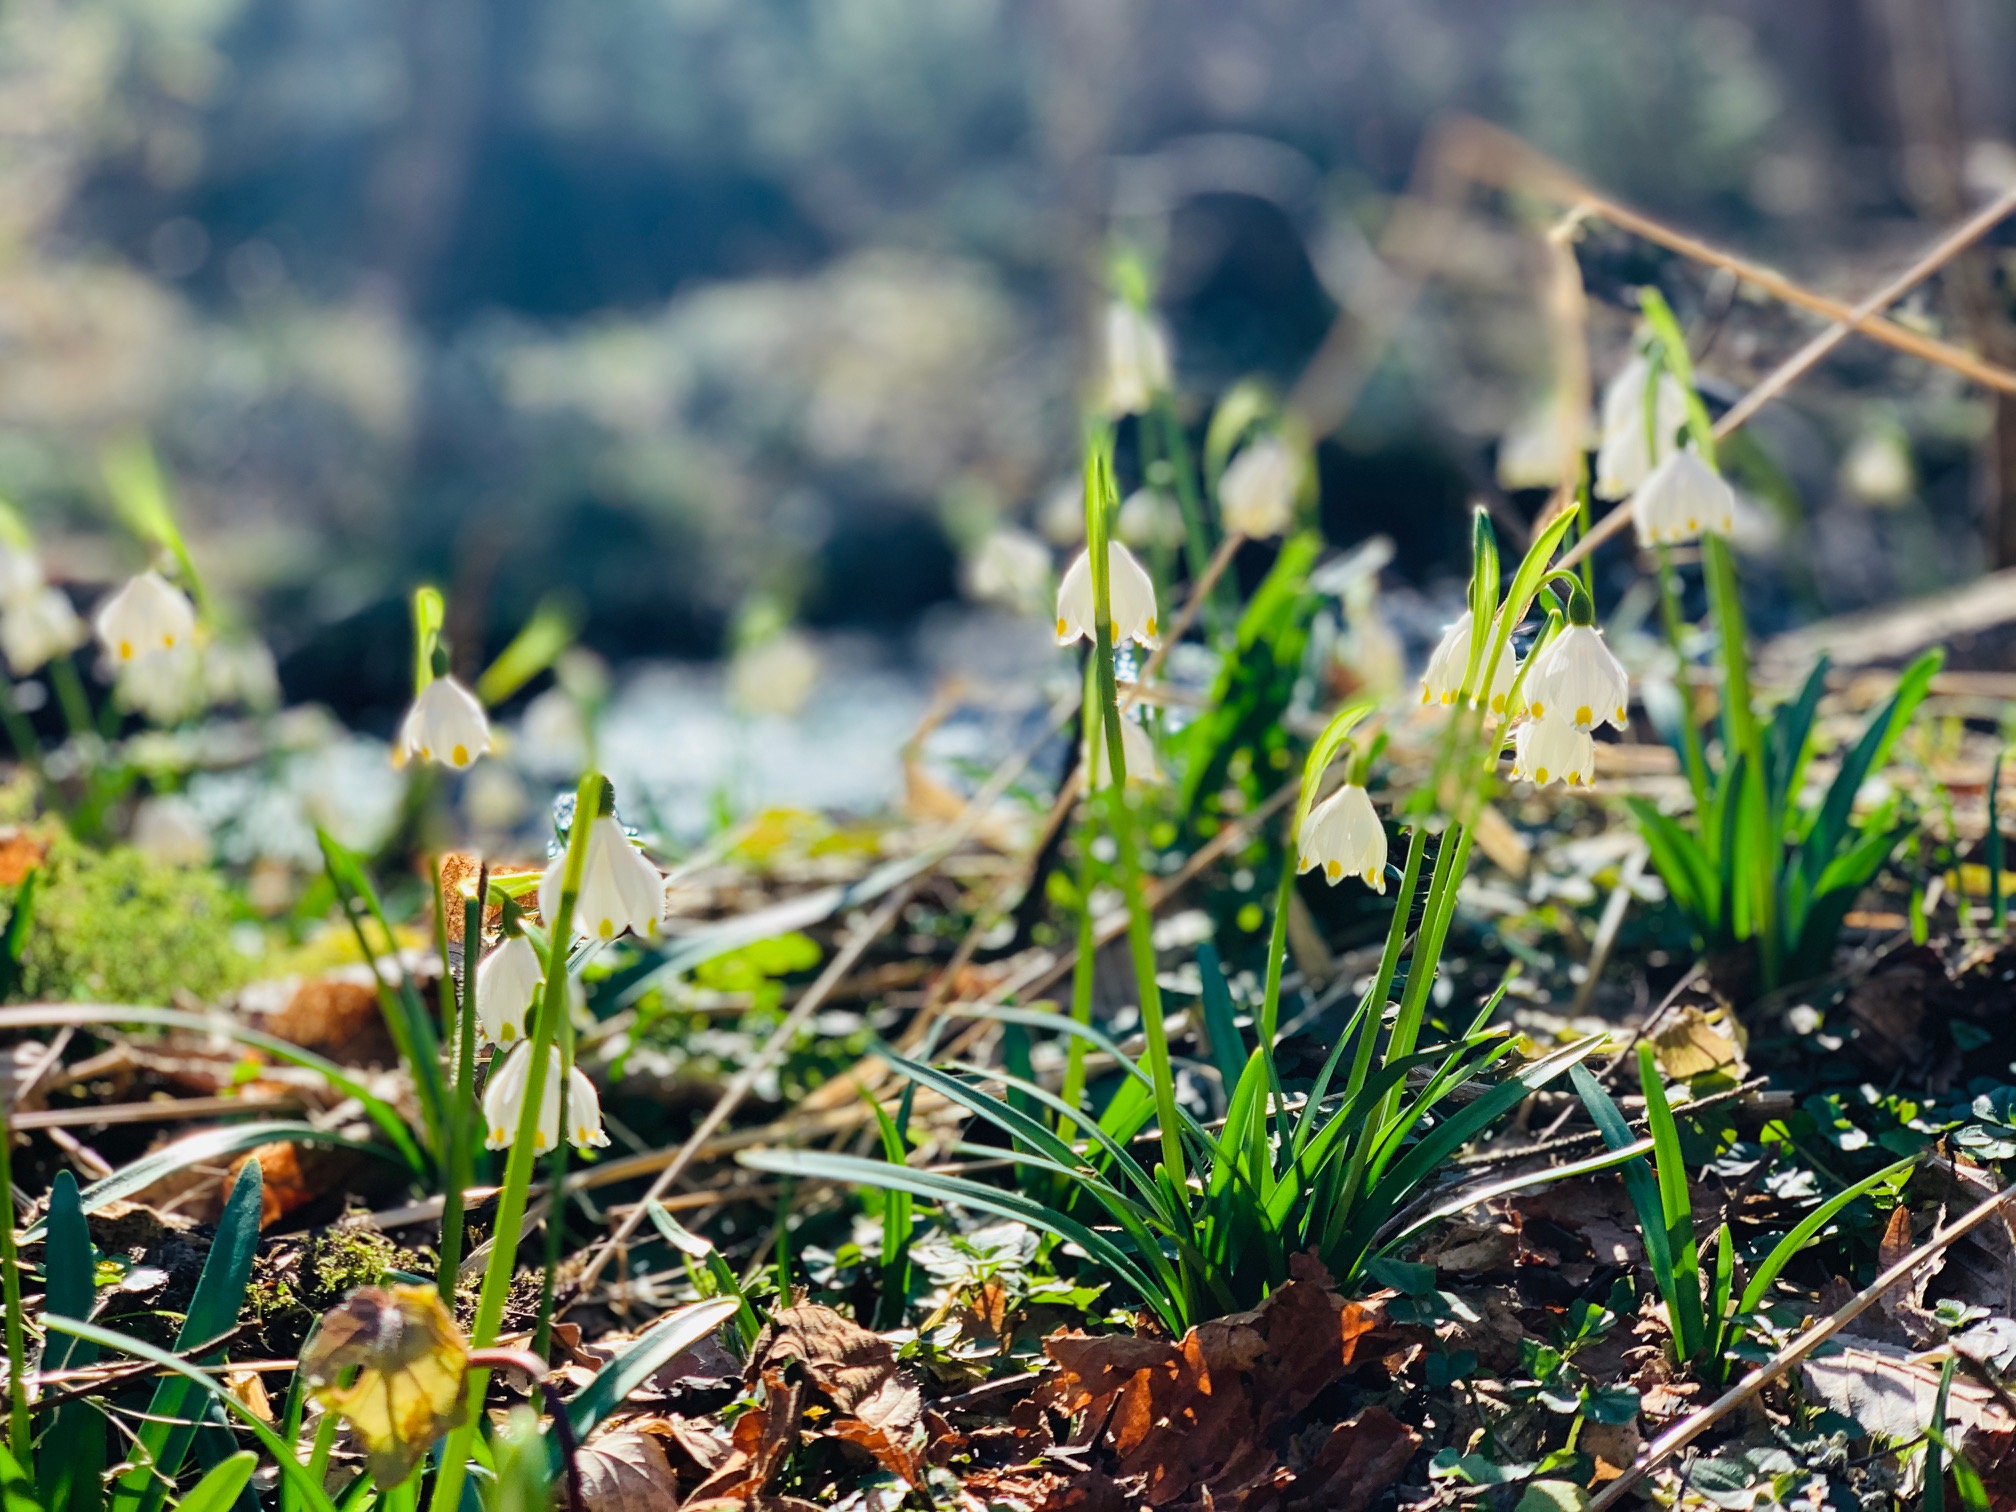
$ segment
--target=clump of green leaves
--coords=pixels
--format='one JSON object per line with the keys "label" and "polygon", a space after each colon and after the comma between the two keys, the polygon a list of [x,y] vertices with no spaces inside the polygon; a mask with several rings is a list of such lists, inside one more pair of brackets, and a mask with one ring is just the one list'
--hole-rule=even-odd
{"label": "clump of green leaves", "polygon": [[[1679,1127],[1650,1044],[1638,1045],[1639,1072],[1646,1105],[1648,1136],[1636,1140],[1622,1112],[1593,1075],[1579,1064],[1570,1070],[1572,1081],[1611,1152],[1641,1151],[1624,1165],[1621,1173],[1640,1224],[1648,1267],[1667,1310],[1674,1358],[1710,1384],[1720,1384],[1730,1350],[1740,1341],[1785,1266],[1853,1201],[1901,1181],[1916,1159],[1899,1161],[1844,1189],[1820,1205],[1758,1258],[1738,1292],[1738,1262],[1729,1225],[1719,1225],[1705,1266],[1693,1220],[1693,1201]],[[1648,1147],[1654,1158],[1649,1167],[1642,1154]]]}
{"label": "clump of green leaves", "polygon": [[21,948],[17,991],[31,1000],[85,1000],[146,1005],[167,1005],[178,992],[210,1000],[244,979],[248,961],[231,943],[232,903],[223,882],[208,869],[171,866],[125,845],[97,850],[59,832],[38,871],[32,912]]}

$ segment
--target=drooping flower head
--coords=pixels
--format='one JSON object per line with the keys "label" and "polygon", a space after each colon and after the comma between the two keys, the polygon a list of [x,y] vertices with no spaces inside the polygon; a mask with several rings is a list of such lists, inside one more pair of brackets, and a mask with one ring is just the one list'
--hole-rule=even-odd
{"label": "drooping flower head", "polygon": [[[1122,756],[1128,784],[1156,784],[1164,780],[1152,738],[1146,729],[1123,713],[1120,718]],[[1112,785],[1111,761],[1106,754],[1102,740],[1096,761],[1088,744],[1081,743],[1081,767],[1089,776],[1091,790],[1104,790]]]}
{"label": "drooping flower head", "polygon": [[1126,299],[1116,299],[1107,306],[1104,330],[1104,410],[1115,417],[1144,413],[1151,405],[1156,394],[1170,389],[1173,380],[1168,336],[1152,314]]}
{"label": "drooping flower head", "polygon": [[[531,1044],[521,1040],[493,1069],[482,1101],[486,1130],[485,1148],[495,1150],[508,1148],[515,1137],[527,1096],[532,1057]],[[608,1138],[602,1127],[598,1094],[578,1065],[565,1072],[568,1138],[579,1150],[608,1145]],[[554,1148],[559,1138],[563,1073],[562,1054],[557,1046],[551,1047],[534,1136],[534,1149],[541,1152]]]}
{"label": "drooping flower head", "polygon": [[1524,690],[1525,710],[1536,719],[1559,718],[1586,732],[1607,721],[1621,732],[1627,721],[1629,679],[1593,621],[1593,607],[1579,585],[1569,599],[1569,624],[1541,652],[1531,668]]}
{"label": "drooping flower head", "polygon": [[1631,506],[1637,539],[1641,546],[1686,543],[1697,539],[1705,532],[1728,536],[1734,527],[1734,492],[1718,473],[1691,448],[1666,458],[1637,491]]}
{"label": "drooping flower head", "polygon": [[1304,819],[1298,837],[1298,874],[1321,866],[1327,881],[1333,886],[1346,875],[1355,876],[1383,895],[1388,848],[1387,834],[1365,787],[1348,782],[1329,798],[1314,807]]}
{"label": "drooping flower head", "polygon": [[130,578],[97,612],[95,630],[106,655],[118,664],[125,664],[151,652],[172,650],[187,642],[195,627],[195,609],[189,598],[151,569]]}
{"label": "drooping flower head", "polygon": [[[1151,648],[1159,643],[1159,627],[1153,580],[1125,545],[1109,541],[1108,553],[1112,639],[1116,646],[1129,638]],[[1057,591],[1056,630],[1058,645],[1069,645],[1081,637],[1096,640],[1095,609],[1089,548],[1081,552],[1066,573]]]}
{"label": "drooping flower head", "polygon": [[475,1003],[478,1025],[487,1043],[507,1047],[526,1037],[529,1014],[544,983],[545,968],[529,938],[521,933],[509,934],[495,951],[477,967]]}
{"label": "drooping flower head", "polygon": [[[1454,706],[1468,670],[1471,651],[1471,612],[1466,609],[1444,632],[1433,652],[1422,680],[1422,703]],[[1492,678],[1488,707],[1493,714],[1503,716],[1517,675],[1517,657],[1508,639]]]}
{"label": "drooping flower head", "polygon": [[[663,918],[664,879],[647,858],[633,844],[614,815],[603,815],[591,821],[581,884],[572,920],[574,932],[585,938],[609,940],[628,930],[644,938],[656,937]],[[557,917],[566,858],[564,852],[553,859],[542,876],[538,891],[541,914],[549,925]]]}
{"label": "drooping flower head", "polygon": [[1602,499],[1623,499],[1638,487],[1658,464],[1676,451],[1674,436],[1688,421],[1687,391],[1673,374],[1662,366],[1655,391],[1652,435],[1648,436],[1645,390],[1651,373],[1650,361],[1640,354],[1627,363],[1606,390],[1602,406],[1601,429],[1594,493]]}
{"label": "drooping flower head", "polygon": [[1296,500],[1304,480],[1306,458],[1276,434],[1261,436],[1242,449],[1225,469],[1218,490],[1222,521],[1227,532],[1264,539],[1286,533],[1293,524]]}
{"label": "drooping flower head", "polygon": [[44,587],[20,597],[6,599],[0,605],[0,649],[17,678],[31,674],[52,659],[78,648],[88,635],[67,594],[57,587]]}
{"label": "drooping flower head", "polygon": [[1516,780],[1529,780],[1542,787],[1558,780],[1571,787],[1588,787],[1594,780],[1594,742],[1592,734],[1551,713],[1547,716],[1525,720],[1514,730],[1514,759],[1511,776]]}
{"label": "drooping flower head", "polygon": [[1037,536],[1011,526],[993,530],[962,563],[962,586],[970,598],[1022,612],[1039,614],[1052,584],[1051,550]]}
{"label": "drooping flower head", "polygon": [[436,676],[412,703],[402,725],[398,753],[401,760],[415,757],[461,770],[491,749],[491,736],[487,718],[477,698],[451,676]]}

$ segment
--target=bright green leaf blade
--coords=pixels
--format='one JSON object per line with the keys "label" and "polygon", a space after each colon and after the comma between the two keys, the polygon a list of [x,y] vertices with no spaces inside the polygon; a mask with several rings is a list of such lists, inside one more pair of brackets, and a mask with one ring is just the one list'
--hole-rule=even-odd
{"label": "bright green leaf blade", "polygon": [[177,1512],[229,1512],[241,1492],[249,1482],[258,1462],[257,1454],[249,1450],[234,1453],[211,1469],[177,1504]]}
{"label": "bright green leaf blade", "polygon": [[704,1340],[733,1318],[739,1307],[739,1299],[723,1297],[696,1303],[673,1313],[611,1360],[567,1405],[568,1419],[578,1439],[585,1438],[612,1411],[669,1361]]}

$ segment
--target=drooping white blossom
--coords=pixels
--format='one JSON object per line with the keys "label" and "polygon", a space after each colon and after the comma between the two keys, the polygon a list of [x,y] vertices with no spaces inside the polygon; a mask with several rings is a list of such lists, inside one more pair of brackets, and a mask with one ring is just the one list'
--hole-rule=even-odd
{"label": "drooping white blossom", "polygon": [[1038,537],[1018,528],[1004,527],[994,530],[967,556],[962,567],[962,584],[968,596],[978,602],[989,603],[1020,612],[1039,614],[1052,586],[1051,550]]}
{"label": "drooping white blossom", "polygon": [[[572,922],[574,931],[585,938],[609,940],[629,930],[644,938],[655,937],[661,925],[664,902],[664,880],[656,868],[632,843],[615,817],[606,815],[593,820],[587,843],[583,874]],[[553,860],[543,874],[538,892],[541,915],[550,924],[557,917],[566,857],[564,853]]]}
{"label": "drooping white blossom", "polygon": [[[1111,632],[1115,646],[1129,638],[1151,648],[1159,643],[1159,627],[1153,580],[1125,545],[1110,541],[1108,555],[1110,586]],[[1081,637],[1096,639],[1095,611],[1089,548],[1081,552],[1067,571],[1057,593],[1055,634],[1060,645],[1068,645]]]}
{"label": "drooping white blossom", "polygon": [[1106,310],[1104,330],[1104,410],[1114,417],[1144,413],[1151,405],[1156,394],[1171,388],[1172,370],[1167,334],[1152,314],[1126,300],[1113,300]]}
{"label": "drooping white blossom", "polygon": [[1529,780],[1542,787],[1558,780],[1571,787],[1591,785],[1594,773],[1594,738],[1588,731],[1578,729],[1569,721],[1551,714],[1546,717],[1525,720],[1514,730],[1514,759],[1511,776],[1516,780]]}
{"label": "drooping white blossom", "polygon": [[477,969],[475,1002],[477,1022],[485,1042],[506,1047],[526,1037],[529,1015],[545,977],[545,968],[529,938],[522,934],[510,935]]}
{"label": "drooping white blossom", "polygon": [[145,799],[136,808],[130,834],[133,847],[168,865],[194,866],[208,862],[212,852],[211,830],[196,809],[187,799],[177,794],[160,794]]}
{"label": "drooping white blossom", "polygon": [[1536,718],[1562,718],[1585,732],[1607,722],[1622,731],[1627,721],[1629,686],[1627,673],[1604,641],[1602,631],[1594,626],[1570,624],[1539,655],[1528,674],[1523,692],[1526,711]]}
{"label": "drooping white blossom", "polygon": [[1383,895],[1388,848],[1387,834],[1365,787],[1349,782],[1313,808],[1305,818],[1298,836],[1298,874],[1320,867],[1331,886],[1347,875],[1357,877]]}
{"label": "drooping white blossom", "polygon": [[1260,539],[1285,534],[1293,524],[1296,500],[1304,478],[1306,458],[1278,436],[1265,435],[1243,448],[1225,469],[1218,490],[1222,522],[1226,531]]}
{"label": "drooping white blossom", "polygon": [[[1122,758],[1129,784],[1162,782],[1163,777],[1151,735],[1144,727],[1123,714],[1120,719]],[[1101,790],[1112,786],[1111,764],[1102,739],[1096,761],[1088,745],[1081,743],[1081,766],[1089,773],[1092,789]]]}
{"label": "drooping white blossom", "polygon": [[1734,491],[1692,448],[1667,457],[1638,490],[1631,504],[1636,535],[1641,546],[1686,543],[1697,539],[1705,532],[1727,536],[1734,528]]}
{"label": "drooping white blossom", "polygon": [[[483,1101],[487,1149],[507,1149],[515,1137],[528,1093],[529,1074],[533,1062],[531,1046],[522,1040],[493,1068]],[[606,1145],[609,1141],[602,1127],[598,1096],[592,1084],[578,1066],[565,1071],[569,1141],[581,1150]],[[549,1047],[549,1061],[534,1132],[534,1149],[541,1152],[555,1148],[559,1135],[563,1065],[559,1047]]]}
{"label": "drooping white blossom", "polygon": [[10,670],[18,677],[28,676],[54,658],[72,651],[82,644],[89,634],[66,593],[55,587],[42,587],[23,596],[0,600],[0,651],[4,651]]}
{"label": "drooping white blossom", "polygon": [[1647,436],[1646,388],[1651,369],[1647,358],[1637,355],[1618,373],[1604,394],[1594,494],[1602,499],[1624,499],[1646,479],[1656,466],[1675,452],[1675,435],[1688,421],[1687,390],[1662,366],[1654,397],[1653,436]]}
{"label": "drooping white blossom", "polygon": [[195,629],[195,609],[188,596],[150,569],[133,577],[98,609],[94,629],[107,656],[122,666],[150,652],[173,650],[187,642]]}
{"label": "drooping white blossom", "polygon": [[[1422,704],[1455,705],[1468,670],[1471,647],[1471,612],[1466,609],[1444,632],[1433,652],[1422,680]],[[1503,715],[1517,674],[1517,658],[1508,639],[1493,676],[1488,706],[1492,714]],[[1488,644],[1483,655],[1488,658]]]}
{"label": "drooping white blossom", "polygon": [[491,748],[491,735],[488,720],[478,700],[453,677],[443,676],[432,679],[412,703],[401,727],[398,756],[402,761],[413,757],[464,770]]}

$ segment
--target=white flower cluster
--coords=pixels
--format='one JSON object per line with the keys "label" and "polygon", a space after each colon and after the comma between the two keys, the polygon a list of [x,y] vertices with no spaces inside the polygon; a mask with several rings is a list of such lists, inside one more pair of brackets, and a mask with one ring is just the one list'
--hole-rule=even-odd
{"label": "white flower cluster", "polygon": [[1689,406],[1686,391],[1672,374],[1661,368],[1651,402],[1652,420],[1648,435],[1647,386],[1652,380],[1648,359],[1635,356],[1613,380],[1604,395],[1595,494],[1606,499],[1631,498],[1635,533],[1641,546],[1688,543],[1707,533],[1728,536],[1734,525],[1734,492],[1692,445],[1681,446],[1676,436],[1687,425]]}
{"label": "white flower cluster", "polygon": [[1543,786],[1558,780],[1571,787],[1592,785],[1594,773],[1594,729],[1605,722],[1622,731],[1627,720],[1628,677],[1593,623],[1571,623],[1539,653],[1528,674],[1523,697],[1523,719],[1514,731],[1513,777]]}
{"label": "white flower cluster", "polygon": [[[579,1149],[606,1146],[610,1141],[602,1126],[598,1095],[590,1079],[576,1066],[563,1069],[563,1058],[558,1045],[549,1047],[548,1068],[540,1098],[538,1119],[533,1138],[535,1150],[543,1152],[555,1147],[559,1138],[561,1087],[565,1081],[569,1141]],[[532,1044],[522,1041],[492,1070],[483,1101],[487,1149],[507,1148],[514,1139],[527,1097],[533,1060]]]}

